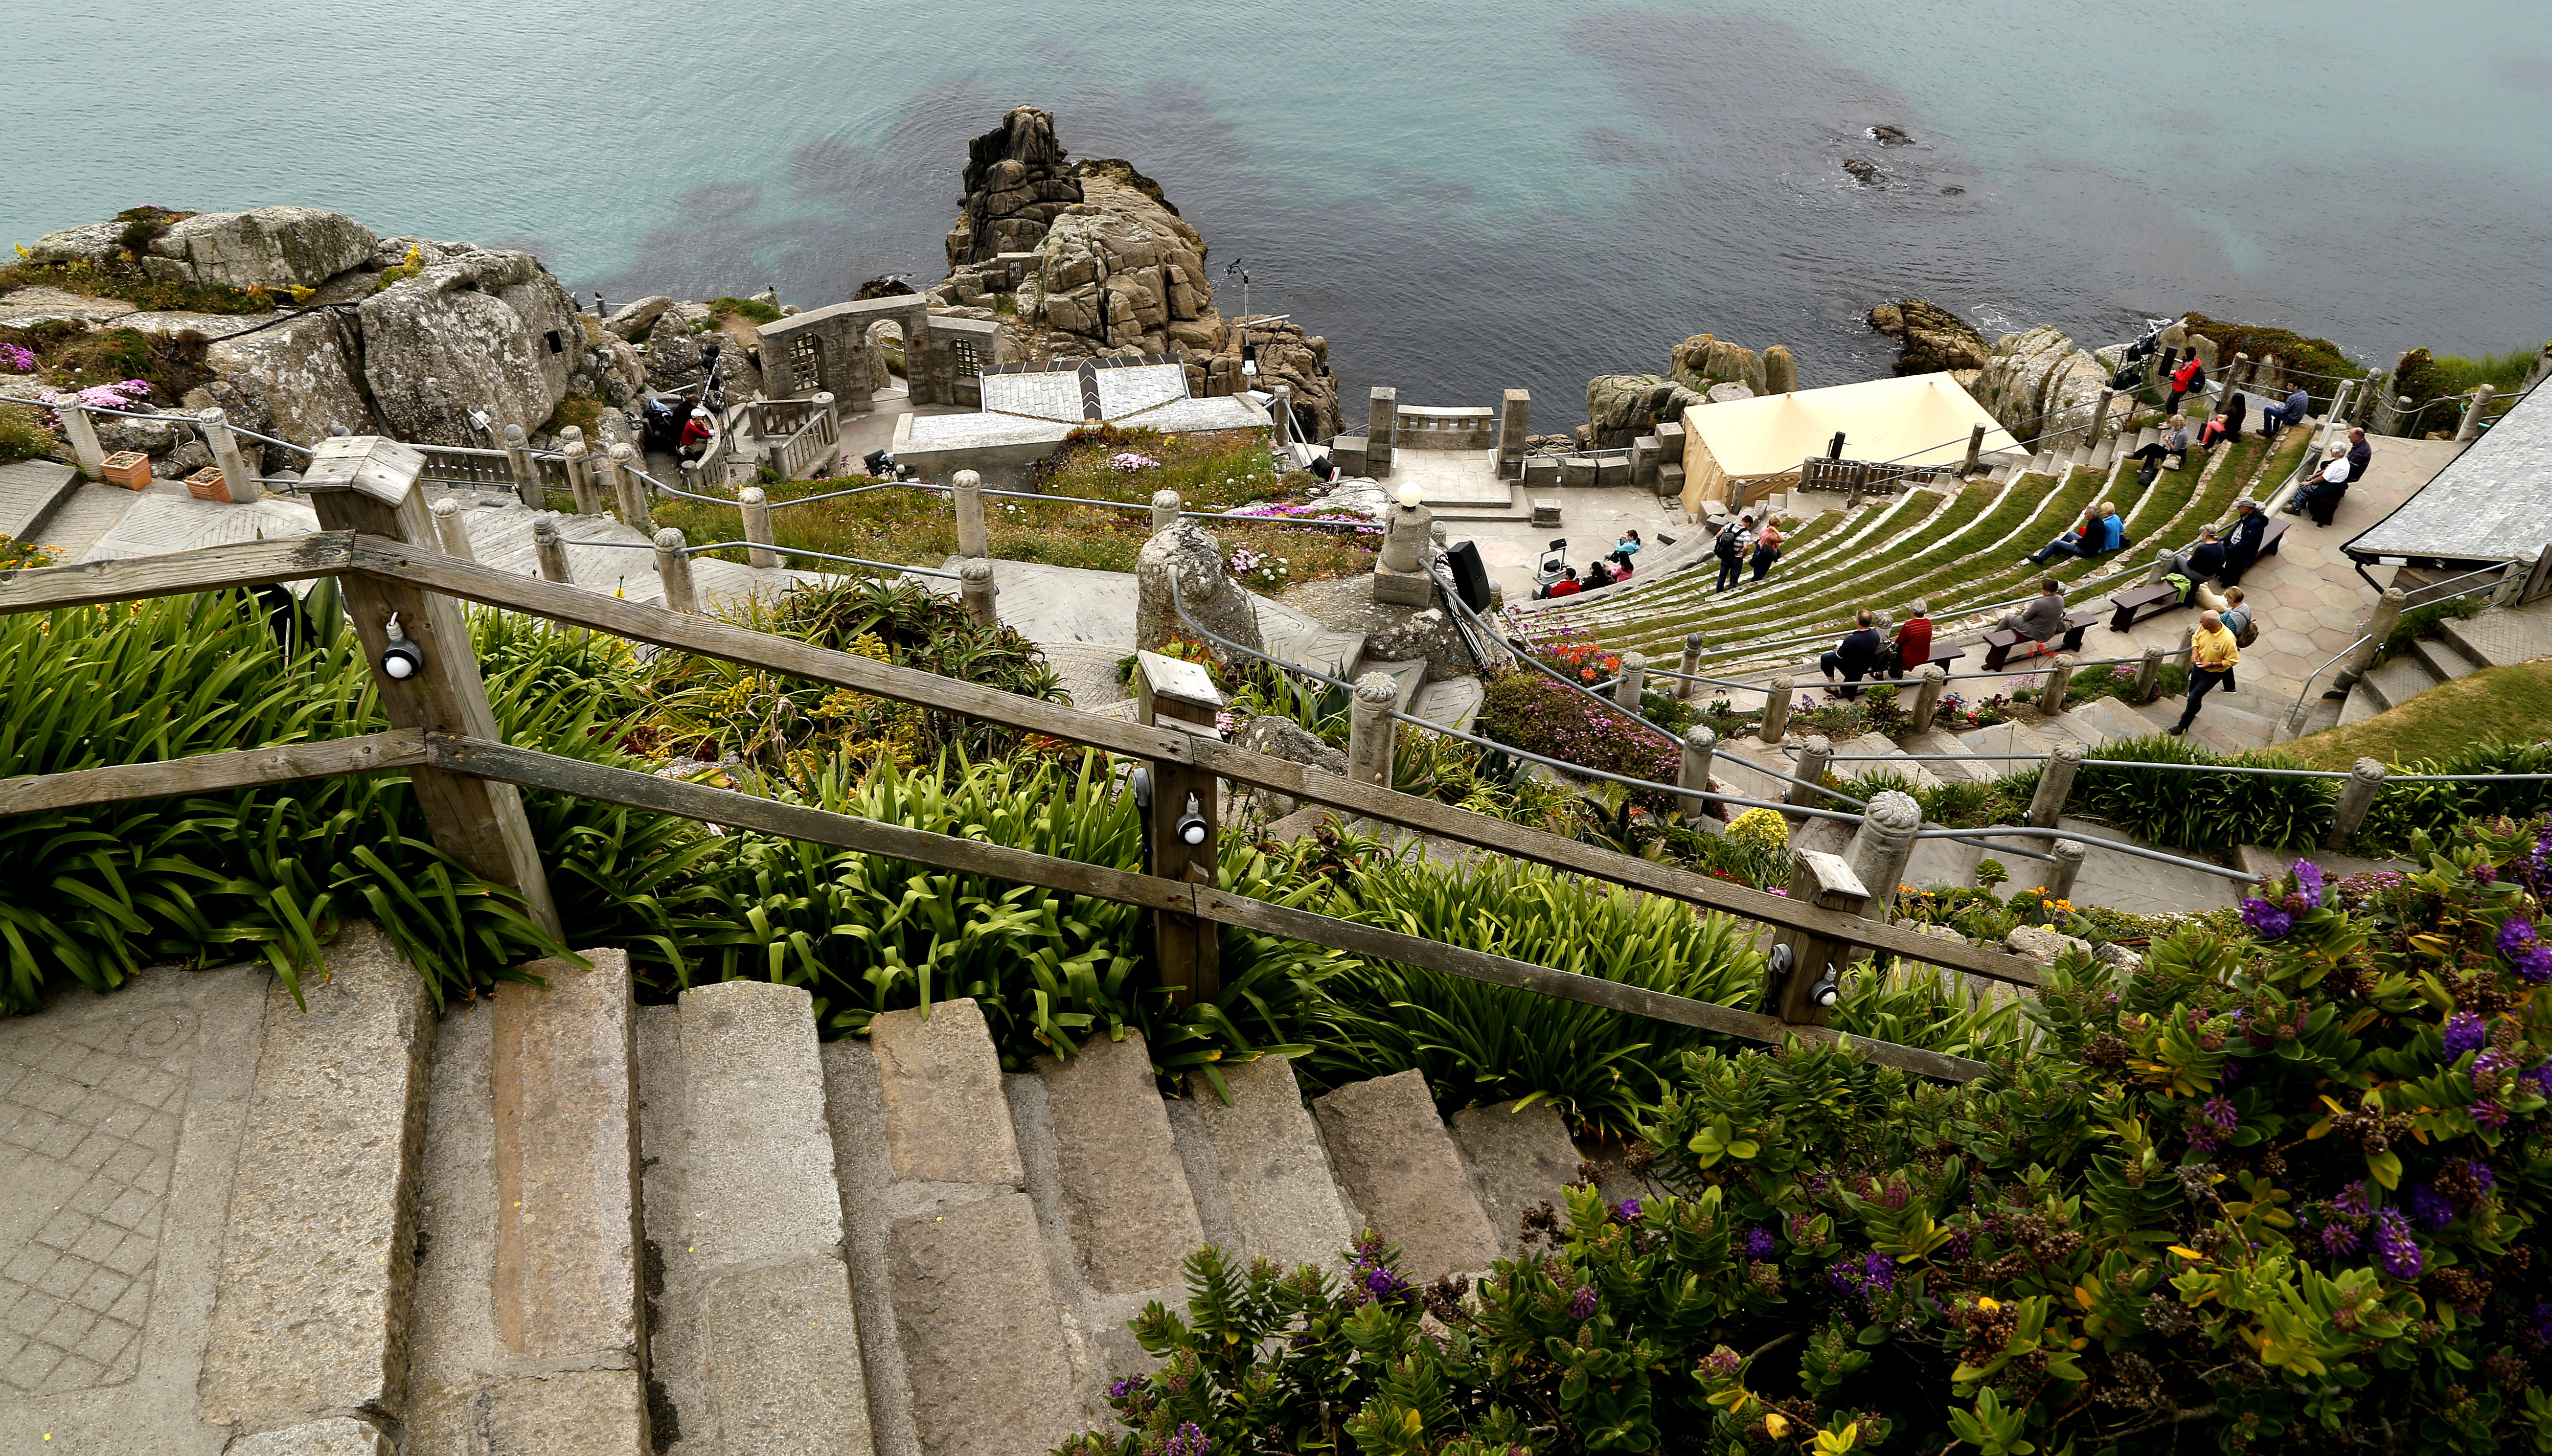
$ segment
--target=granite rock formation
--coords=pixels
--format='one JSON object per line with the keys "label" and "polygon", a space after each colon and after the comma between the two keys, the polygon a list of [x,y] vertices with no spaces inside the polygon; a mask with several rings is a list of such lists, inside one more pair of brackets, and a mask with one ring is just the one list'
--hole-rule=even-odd
{"label": "granite rock formation", "polygon": [[[314,287],[364,262],[375,249],[372,231],[344,215],[318,208],[278,206],[246,211],[160,215],[176,219],[143,245],[137,260],[146,274],[158,280],[203,286],[289,288]],[[101,263],[127,252],[128,225],[116,220],[49,234],[28,249],[31,261],[65,262],[78,258]]]}
{"label": "granite rock formation", "polygon": [[474,410],[530,428],[545,422],[569,391],[571,375],[582,370],[590,349],[581,316],[563,285],[529,254],[445,244],[428,262],[423,245],[415,243],[422,270],[364,300],[357,312],[362,338],[362,371],[376,413],[386,432],[408,442],[485,444],[468,417]]}
{"label": "granite rock formation", "polygon": [[1921,299],[1907,299],[1898,303],[1877,305],[1866,315],[1870,327],[1901,344],[1901,354],[1893,371],[1898,375],[1984,368],[1992,351],[1986,340],[1974,329],[1948,311]]}
{"label": "granite rock formation", "polygon": [[2058,329],[2042,326],[1997,340],[1971,392],[1985,410],[2024,444],[2054,443],[2068,431],[2085,429],[2108,378],[2108,369]]}
{"label": "granite rock formation", "polygon": [[1055,138],[1053,114],[1031,106],[1018,106],[1007,114],[1001,127],[972,141],[963,179],[965,197],[959,222],[946,237],[946,253],[951,271],[994,259],[998,254],[1030,252],[1043,241],[1054,218],[1070,205],[1085,200],[1081,184],[1066,164],[1067,154]]}
{"label": "granite rock formation", "polygon": [[1575,438],[1580,449],[1616,449],[1628,447],[1639,437],[1652,433],[1658,421],[1679,419],[1685,407],[1708,402],[1705,396],[1680,381],[1651,374],[1595,376],[1587,386],[1587,424],[1578,428]]}
{"label": "granite rock formation", "polygon": [[1745,384],[1757,395],[1769,392],[1763,360],[1753,351],[1717,339],[1715,335],[1706,333],[1687,338],[1673,350],[1669,377],[1696,395],[1706,396],[1713,385],[1730,382]]}

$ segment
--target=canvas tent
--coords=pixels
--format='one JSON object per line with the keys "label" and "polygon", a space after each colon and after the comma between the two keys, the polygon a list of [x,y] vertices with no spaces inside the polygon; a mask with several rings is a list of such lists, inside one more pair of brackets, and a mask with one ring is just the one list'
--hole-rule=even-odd
{"label": "canvas tent", "polygon": [[1985,425],[1984,452],[2017,451],[2021,446],[1948,373],[1927,373],[1686,408],[1684,509],[1697,517],[1708,502],[1718,501],[1734,509],[1765,492],[1754,487],[1740,497],[1731,484],[1777,488],[1777,476],[1796,474],[1805,459],[1825,456],[1835,433],[1845,434],[1845,459],[1954,468],[1963,462],[1972,428]]}

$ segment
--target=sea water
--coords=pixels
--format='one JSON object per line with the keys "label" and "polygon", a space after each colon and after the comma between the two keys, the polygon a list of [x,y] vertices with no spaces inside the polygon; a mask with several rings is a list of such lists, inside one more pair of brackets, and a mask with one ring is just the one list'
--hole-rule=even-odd
{"label": "sea water", "polygon": [[[1894,352],[1861,322],[1871,303],[1920,295],[1996,332],[2052,322],[2091,346],[2185,309],[2324,334],[2371,363],[2417,344],[2452,353],[2533,346],[2552,336],[2552,152],[2537,141],[2552,94],[2552,21],[2537,0],[2434,0],[2412,8],[2354,0],[1664,0],[1630,8],[1510,0],[1302,0],[1286,6],[1095,0],[915,5],[660,0],[641,5],[480,0],[352,7],[298,0],[160,6],[5,0],[15,41],[0,241],[28,239],[144,203],[208,211],[283,202],[335,207],[386,232],[531,248],[573,286],[614,300],[779,290],[792,303],[825,303],[884,273],[937,279],[967,141],[1020,102],[1050,108],[1073,155],[1126,156],[1208,237],[1220,305],[1288,313],[1328,339],[1350,405],[1376,383],[1414,403],[1478,404],[1527,386],[1542,427],[1579,419],[1589,374],[1663,370],[1674,342],[1706,330],[1754,348],[1788,343],[1809,384],[1882,374]],[[1841,163],[1874,161],[1886,184],[1862,187]],[[1914,145],[1880,148],[1867,131],[1900,127]]]}

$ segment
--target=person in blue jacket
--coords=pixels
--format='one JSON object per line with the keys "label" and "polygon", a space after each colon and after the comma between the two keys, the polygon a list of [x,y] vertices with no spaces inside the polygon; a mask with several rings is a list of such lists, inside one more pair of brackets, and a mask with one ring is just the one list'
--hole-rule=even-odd
{"label": "person in blue jacket", "polygon": [[2123,549],[2127,543],[2122,519],[2117,512],[2114,502],[2102,502],[2093,510],[2087,511],[2082,521],[2073,530],[2053,541],[2029,558],[2033,564],[2044,564],[2059,555],[2079,558],[2110,553]]}

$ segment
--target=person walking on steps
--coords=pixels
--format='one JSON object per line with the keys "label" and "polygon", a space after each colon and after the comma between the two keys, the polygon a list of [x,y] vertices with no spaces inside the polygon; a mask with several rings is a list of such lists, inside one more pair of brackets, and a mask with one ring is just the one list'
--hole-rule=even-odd
{"label": "person walking on steps", "polygon": [[1718,575],[1714,593],[1724,592],[1738,585],[1742,575],[1747,544],[1753,532],[1751,516],[1741,516],[1731,520],[1722,527],[1714,542],[1714,552],[1718,562]]}
{"label": "person walking on steps", "polygon": [[2226,629],[2218,612],[2204,611],[2191,639],[2191,667],[2185,703],[2180,722],[2168,731],[2173,737],[2183,736],[2196,716],[2205,693],[2218,687],[2228,691],[2238,690],[2233,676],[2240,654],[2234,633]]}
{"label": "person walking on steps", "polygon": [[1777,521],[1767,515],[1756,537],[1752,562],[1752,581],[1759,584],[1780,556],[1784,535],[1778,530]]}

